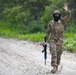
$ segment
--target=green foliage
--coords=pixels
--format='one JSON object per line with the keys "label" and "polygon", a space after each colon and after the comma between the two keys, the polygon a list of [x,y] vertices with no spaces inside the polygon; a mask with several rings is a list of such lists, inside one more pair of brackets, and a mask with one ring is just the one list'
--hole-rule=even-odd
{"label": "green foliage", "polygon": [[76,34],[74,33],[66,33],[64,34],[66,38],[64,41],[63,45],[66,50],[71,51],[76,51]]}
{"label": "green foliage", "polygon": [[71,33],[69,34],[76,33],[76,24],[75,26],[74,22],[70,22],[66,25],[65,32]]}
{"label": "green foliage", "polygon": [[[18,32],[25,34],[25,33],[44,32],[44,28],[46,28],[46,27],[49,22],[49,21],[53,19],[53,11],[56,9],[60,10],[63,15],[62,16],[65,14],[63,9],[62,6],[63,8],[63,3],[67,2],[69,4],[67,0],[62,0],[64,1],[58,0],[57,1],[57,2],[54,0],[25,0],[27,1],[21,0],[10,0],[12,1],[8,0],[4,1],[5,0],[1,1],[0,6],[1,6],[0,9],[1,10],[0,15],[1,18],[0,19],[6,21],[4,22],[8,21],[6,22],[10,23],[10,27],[12,30],[16,29],[14,30],[18,30]],[[73,22],[75,21],[69,23],[69,25],[70,27],[67,26],[66,31],[70,32],[69,31],[69,30],[73,32],[75,32],[75,29],[73,28],[75,25]],[[73,26],[73,27],[71,26],[72,24]]]}
{"label": "green foliage", "polygon": [[19,34],[17,38],[20,39],[28,40],[36,42],[41,42],[39,41],[43,42],[44,40],[44,35],[46,34],[42,33],[33,33],[35,34],[30,34],[20,35]]}
{"label": "green foliage", "polygon": [[53,14],[54,10],[58,9],[58,11],[59,9],[61,13],[64,14],[63,3],[68,1],[65,0],[61,1],[62,0],[57,0],[57,2],[54,0],[49,0],[51,4],[48,6],[46,6],[44,14],[41,18],[45,26],[46,28],[46,26],[49,22],[49,21],[53,19]]}
{"label": "green foliage", "polygon": [[23,40],[27,39],[33,41],[41,41],[45,40],[43,39],[45,34],[43,33],[47,30],[45,30],[47,25],[49,22],[49,21],[53,19],[53,13],[55,9],[61,10],[60,11],[63,17],[65,14],[65,12],[63,8],[61,7],[63,7],[63,3],[65,3],[65,2],[71,5],[68,6],[70,6],[72,13],[72,18],[68,24],[67,25],[65,29],[65,34],[64,34],[66,37],[66,39],[63,44],[65,49],[70,50],[70,51],[75,50],[76,52],[76,33],[75,35],[76,29],[75,30],[76,26],[76,23],[75,25],[76,21],[75,18],[76,18],[75,14],[76,12],[75,7],[76,2],[71,0],[56,0],[58,1],[54,0],[1,0],[0,5],[0,36],[11,37],[19,38],[20,39],[25,39]]}
{"label": "green foliage", "polygon": [[41,17],[44,13],[45,9],[45,6],[49,5],[49,1],[47,0],[25,0],[27,1],[21,0],[22,1],[18,0],[13,0],[15,1],[11,0],[12,1],[9,0],[1,3],[3,3],[3,8],[4,6],[3,10],[0,11],[2,11],[1,15],[3,12],[4,17],[3,20],[8,22],[11,23],[10,26],[12,30],[12,24],[14,29],[15,27],[19,32],[24,34],[27,33],[35,33],[33,32],[37,33],[35,32],[40,32],[44,31],[44,25],[42,24]]}
{"label": "green foliage", "polygon": [[3,29],[9,28],[9,22],[7,22],[0,20],[0,30]]}
{"label": "green foliage", "polygon": [[76,40],[73,39],[75,38],[67,38],[64,42],[63,44],[65,49],[71,51],[76,51]]}
{"label": "green foliage", "polygon": [[[34,21],[30,22],[28,27],[27,32],[31,33],[35,33],[44,31],[44,29],[41,21],[40,20],[38,21]],[[28,28],[32,27],[31,28],[31,29]]]}
{"label": "green foliage", "polygon": [[43,42],[44,41],[44,37],[45,35],[46,34],[42,33],[37,32],[39,33],[27,34],[20,34],[16,32],[13,32],[9,29],[5,29],[7,30],[0,30],[0,36],[5,36],[7,38],[11,37],[12,38],[17,38],[21,40],[27,40],[37,42],[41,42],[39,41]]}

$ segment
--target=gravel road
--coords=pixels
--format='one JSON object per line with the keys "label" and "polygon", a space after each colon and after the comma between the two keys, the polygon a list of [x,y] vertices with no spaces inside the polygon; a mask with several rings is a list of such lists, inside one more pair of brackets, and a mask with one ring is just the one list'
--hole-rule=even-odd
{"label": "gravel road", "polygon": [[51,59],[51,55],[49,53],[49,49],[47,49],[48,53],[47,63],[45,66],[44,61],[44,54],[42,54],[43,47],[39,44],[41,43],[32,42],[23,40],[11,39],[0,38],[0,75],[76,75],[76,55],[75,53],[71,53],[64,51],[62,55],[62,58],[61,63],[59,67],[60,69],[62,65],[63,67],[61,71],[62,72],[57,72],[56,74],[52,74],[51,71],[52,68],[50,64]]}

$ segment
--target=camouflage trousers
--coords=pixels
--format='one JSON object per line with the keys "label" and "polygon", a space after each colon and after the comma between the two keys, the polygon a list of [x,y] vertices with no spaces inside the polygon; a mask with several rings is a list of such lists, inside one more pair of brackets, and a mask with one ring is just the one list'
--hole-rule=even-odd
{"label": "camouflage trousers", "polygon": [[62,45],[63,41],[61,40],[59,40],[51,39],[50,43],[50,47],[51,59],[51,65],[53,66],[57,66],[61,63],[60,62],[62,51]]}

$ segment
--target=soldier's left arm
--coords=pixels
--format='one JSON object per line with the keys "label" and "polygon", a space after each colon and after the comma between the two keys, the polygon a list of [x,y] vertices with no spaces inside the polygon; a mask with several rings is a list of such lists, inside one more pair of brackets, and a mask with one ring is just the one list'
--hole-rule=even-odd
{"label": "soldier's left arm", "polygon": [[63,16],[62,20],[63,23],[65,26],[70,19],[71,17],[71,11],[68,10],[67,12],[66,10],[67,14],[64,18]]}
{"label": "soldier's left arm", "polygon": [[64,25],[66,25],[66,24],[69,20],[71,17],[71,11],[69,11],[68,6],[65,2],[63,7],[64,9],[67,13],[67,15],[63,18],[61,19]]}

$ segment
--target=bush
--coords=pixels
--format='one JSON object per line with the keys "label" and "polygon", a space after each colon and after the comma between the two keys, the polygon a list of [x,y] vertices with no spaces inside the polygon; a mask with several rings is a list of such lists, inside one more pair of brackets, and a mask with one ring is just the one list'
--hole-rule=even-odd
{"label": "bush", "polygon": [[72,33],[76,33],[76,24],[75,26],[74,22],[70,22],[66,25],[65,30],[65,32],[67,32],[71,34]]}
{"label": "bush", "polygon": [[65,49],[71,51],[76,51],[76,40],[73,39],[75,38],[67,38],[64,42],[63,44],[64,48]]}
{"label": "bush", "polygon": [[40,20],[38,21],[34,21],[30,22],[27,28],[27,33],[34,33],[43,32],[44,30],[44,26],[43,26],[41,21]]}

